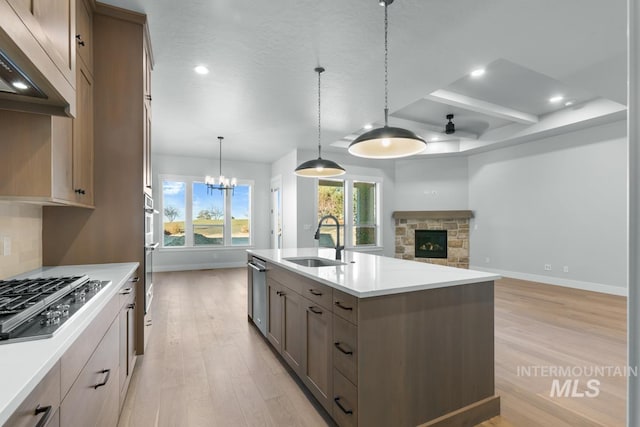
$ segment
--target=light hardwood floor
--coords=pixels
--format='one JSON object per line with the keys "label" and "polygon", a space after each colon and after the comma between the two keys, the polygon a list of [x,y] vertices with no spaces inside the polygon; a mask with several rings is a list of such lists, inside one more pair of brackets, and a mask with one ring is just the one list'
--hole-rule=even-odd
{"label": "light hardwood floor", "polygon": [[[255,328],[246,321],[246,269],[226,269],[188,272],[163,273],[155,275],[154,324],[146,355],[138,360],[120,420],[119,426],[322,426],[333,425],[311,400],[282,365]],[[483,423],[482,427],[542,426],[547,427],[605,426],[610,427],[624,426],[626,379],[622,377],[601,377],[600,396],[593,398],[549,397],[553,377],[518,377],[518,366],[624,366],[626,362],[626,303],[624,298],[508,279],[496,282],[496,391],[502,398],[502,416]]]}

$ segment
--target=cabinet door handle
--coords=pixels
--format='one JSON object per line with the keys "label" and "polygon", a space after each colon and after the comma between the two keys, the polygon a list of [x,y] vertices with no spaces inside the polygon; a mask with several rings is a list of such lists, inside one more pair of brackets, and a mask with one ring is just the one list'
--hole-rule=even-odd
{"label": "cabinet door handle", "polygon": [[52,411],[52,406],[50,405],[42,407],[38,405],[35,410],[34,416],[35,415],[36,416],[42,414],[40,413],[44,413],[45,414],[41,417],[36,425],[36,427],[44,427],[47,423]]}
{"label": "cabinet door handle", "polygon": [[339,351],[346,355],[352,355],[353,353],[354,352],[343,349],[340,342],[335,342],[334,345]]}
{"label": "cabinet door handle", "polygon": [[85,42],[82,39],[80,34],[78,34],[77,33],[76,38],[78,41],[78,45],[83,46],[85,46]]}
{"label": "cabinet door handle", "polygon": [[308,307],[308,309],[315,314],[319,314],[317,315],[323,314],[323,312],[315,307],[313,306]]}
{"label": "cabinet door handle", "polygon": [[102,386],[106,385],[110,377],[110,369],[105,369],[99,372],[99,373],[103,374],[107,374],[106,375],[103,381],[103,382],[100,383],[95,385],[94,388],[95,389],[96,389]]}
{"label": "cabinet door handle", "polygon": [[140,278],[139,280],[139,277],[134,277],[132,278],[131,279],[130,277],[129,282],[133,282],[134,283],[139,282]]}
{"label": "cabinet door handle", "polygon": [[135,303],[132,303],[127,306],[129,310],[130,309],[134,309],[135,307]]}
{"label": "cabinet door handle", "polygon": [[313,289],[309,289],[309,291],[312,295],[317,296],[321,296],[324,294],[321,292],[316,291]]}
{"label": "cabinet door handle", "polygon": [[341,397],[336,397],[335,396],[334,401],[336,404],[344,413],[348,415],[352,415],[353,413],[353,411],[349,409],[346,409],[340,402]]}
{"label": "cabinet door handle", "polygon": [[131,293],[133,289],[130,287],[123,289],[118,293],[122,295],[126,295],[131,294]]}
{"label": "cabinet door handle", "polygon": [[343,304],[339,301],[336,301],[335,304],[338,307],[344,310],[351,311],[353,310],[353,307],[346,306],[342,305]]}

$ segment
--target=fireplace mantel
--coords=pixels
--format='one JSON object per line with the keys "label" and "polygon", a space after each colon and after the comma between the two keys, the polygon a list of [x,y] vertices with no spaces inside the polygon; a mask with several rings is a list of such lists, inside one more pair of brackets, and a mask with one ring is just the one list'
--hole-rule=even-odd
{"label": "fireplace mantel", "polygon": [[446,210],[444,211],[394,211],[392,217],[395,219],[468,219],[474,217],[472,210]]}

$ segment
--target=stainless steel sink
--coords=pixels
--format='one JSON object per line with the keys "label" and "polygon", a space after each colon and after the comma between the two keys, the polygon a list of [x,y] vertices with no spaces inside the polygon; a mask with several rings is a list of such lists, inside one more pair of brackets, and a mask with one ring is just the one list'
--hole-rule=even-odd
{"label": "stainless steel sink", "polygon": [[314,257],[300,257],[298,258],[284,258],[284,260],[303,266],[308,267],[319,267],[336,266],[345,265],[347,264],[340,261],[336,261],[324,258]]}

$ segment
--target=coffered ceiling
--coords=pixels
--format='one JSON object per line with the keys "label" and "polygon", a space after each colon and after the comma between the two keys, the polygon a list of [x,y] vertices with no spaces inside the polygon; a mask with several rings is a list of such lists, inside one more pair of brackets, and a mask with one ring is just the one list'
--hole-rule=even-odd
{"label": "coffered ceiling", "polygon": [[[248,0],[192,0],[184,3],[165,0],[106,0],[110,4],[147,13],[155,58],[153,78],[153,151],[172,154],[217,157],[217,135],[225,136],[224,158],[270,162],[296,148],[313,149],[316,143],[317,77],[313,70],[319,64],[326,68],[322,83],[323,143],[327,151],[342,151],[367,123],[381,123],[383,116],[383,8],[374,0],[325,1],[303,0],[252,1]],[[389,8],[390,23],[389,46],[391,124],[404,126],[432,139],[439,138],[426,153],[454,153],[481,149],[510,140],[523,142],[532,135],[567,130],[576,125],[623,118],[626,95],[626,0],[528,0],[396,0]],[[446,113],[454,113],[457,133],[449,137],[443,133]],[[480,66],[486,69],[485,75],[474,80],[467,74]],[[211,73],[202,76],[192,72],[196,65],[207,65]],[[557,94],[565,96],[561,103],[550,104],[549,98]]]}

